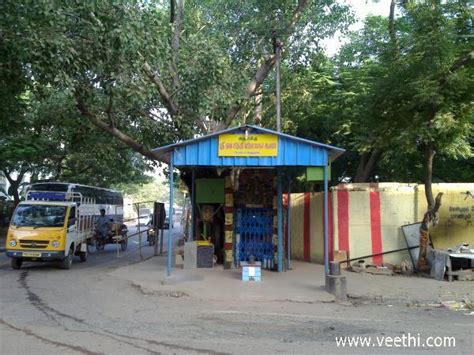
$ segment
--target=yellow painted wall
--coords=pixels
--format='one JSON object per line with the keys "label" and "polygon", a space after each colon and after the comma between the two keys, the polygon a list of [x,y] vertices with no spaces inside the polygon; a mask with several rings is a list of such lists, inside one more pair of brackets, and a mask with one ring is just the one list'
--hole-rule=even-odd
{"label": "yellow painted wall", "polygon": [[324,236],[323,232],[324,228],[323,221],[323,193],[312,193],[310,203],[310,258],[311,262],[322,263],[324,262]]}
{"label": "yellow painted wall", "polygon": [[[432,230],[431,237],[434,247],[440,249],[453,247],[461,243],[468,243],[474,247],[474,197],[466,192],[472,192],[474,195],[474,183],[458,183],[456,184],[433,184],[433,193],[435,197],[439,191],[444,193],[441,206],[439,212],[440,219],[439,224]],[[417,208],[418,219],[421,221],[426,210],[427,206],[424,186],[419,184],[417,190],[418,210]]]}
{"label": "yellow painted wall", "polygon": [[303,248],[304,218],[304,193],[296,193],[291,195],[291,252],[292,258],[303,260]]}
{"label": "yellow painted wall", "polygon": [[350,191],[349,194],[349,257],[352,258],[359,256],[370,255],[372,251],[371,245],[370,222],[370,203],[368,191]]}
{"label": "yellow painted wall", "polygon": [[[415,219],[415,186],[403,184],[390,186],[379,188],[380,197],[381,229],[383,251],[387,251],[405,248],[407,247],[406,242],[401,227],[403,225],[414,223]],[[383,259],[384,263],[398,264],[404,260],[411,260],[408,251],[383,255]]]}

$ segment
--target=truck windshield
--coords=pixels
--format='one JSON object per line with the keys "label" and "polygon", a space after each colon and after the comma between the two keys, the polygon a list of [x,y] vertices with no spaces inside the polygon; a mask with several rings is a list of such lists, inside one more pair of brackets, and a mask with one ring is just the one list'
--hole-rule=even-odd
{"label": "truck windshield", "polygon": [[23,226],[38,227],[42,227],[63,226],[65,217],[66,210],[66,206],[57,206],[35,205],[19,205],[16,210],[12,220],[12,225],[19,227]]}

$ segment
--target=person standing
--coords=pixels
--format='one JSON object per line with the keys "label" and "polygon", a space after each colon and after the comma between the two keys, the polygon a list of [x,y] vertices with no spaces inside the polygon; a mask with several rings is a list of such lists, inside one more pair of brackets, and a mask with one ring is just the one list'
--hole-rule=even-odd
{"label": "person standing", "polygon": [[103,239],[107,238],[109,225],[109,220],[107,216],[105,214],[105,209],[101,208],[103,209],[100,209],[100,217],[99,215],[96,221],[96,230],[102,239]]}

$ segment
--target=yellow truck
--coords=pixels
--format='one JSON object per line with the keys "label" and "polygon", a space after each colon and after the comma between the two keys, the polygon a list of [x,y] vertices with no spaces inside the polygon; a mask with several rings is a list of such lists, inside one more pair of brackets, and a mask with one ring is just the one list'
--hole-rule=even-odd
{"label": "yellow truck", "polygon": [[[26,200],[18,204],[12,217],[6,239],[6,255],[11,258],[11,265],[13,269],[19,269],[24,261],[59,261],[62,268],[67,269],[71,267],[74,256],[78,256],[82,262],[86,261],[88,253],[88,246],[93,247],[95,217],[102,208],[109,210],[111,217],[117,218],[116,207],[123,204],[121,194],[115,191],[90,187],[82,185],[63,183],[43,183],[34,185],[26,192]],[[120,211],[124,210],[120,206]],[[110,213],[114,210],[115,214]]]}

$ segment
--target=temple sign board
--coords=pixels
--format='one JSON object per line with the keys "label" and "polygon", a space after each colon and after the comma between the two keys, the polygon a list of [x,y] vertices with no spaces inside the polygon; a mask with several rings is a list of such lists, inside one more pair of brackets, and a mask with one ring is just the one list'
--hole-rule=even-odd
{"label": "temple sign board", "polygon": [[278,155],[278,136],[271,134],[220,134],[218,140],[218,155],[227,157],[236,156],[273,157]]}

